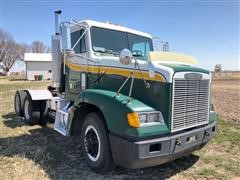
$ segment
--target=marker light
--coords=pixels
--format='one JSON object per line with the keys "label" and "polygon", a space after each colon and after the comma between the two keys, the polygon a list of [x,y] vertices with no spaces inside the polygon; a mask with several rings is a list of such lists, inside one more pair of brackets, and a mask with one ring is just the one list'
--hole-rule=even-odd
{"label": "marker light", "polygon": [[136,128],[140,127],[140,123],[138,114],[135,112],[131,113],[129,113],[127,114],[128,124],[131,126]]}

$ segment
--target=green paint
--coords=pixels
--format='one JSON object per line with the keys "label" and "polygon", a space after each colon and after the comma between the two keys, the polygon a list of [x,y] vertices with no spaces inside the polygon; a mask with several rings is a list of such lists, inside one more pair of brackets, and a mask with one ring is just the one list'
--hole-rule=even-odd
{"label": "green paint", "polygon": [[[131,78],[126,84],[118,97],[116,93],[127,77],[116,75],[104,75],[98,80],[97,80],[100,74],[87,73],[87,89],[83,91],[80,87],[80,82],[81,72],[74,72],[68,69],[68,74],[65,78],[66,81],[65,86],[66,97],[71,100],[75,101],[75,106],[83,102],[95,105],[101,110],[104,115],[108,127],[110,131],[120,135],[125,135],[137,137],[143,137],[168,133],[170,133],[171,127],[172,103],[172,83],[152,81],[146,81],[150,84],[150,88],[146,88],[142,79],[135,79],[134,82],[132,94],[132,99],[128,104],[128,97]],[[146,111],[158,111],[162,112],[166,124],[160,125],[136,128],[133,128],[128,125],[127,118],[127,113],[132,112],[143,112]],[[165,64],[163,65],[171,68],[175,71],[173,72],[188,71],[205,73],[209,74],[209,71],[197,67],[182,65]],[[209,117],[211,123],[216,120],[216,112],[210,112]],[[70,89],[70,83],[76,83],[76,89]]]}
{"label": "green paint", "polygon": [[105,118],[108,128],[110,131],[120,135],[125,135],[139,137],[154,135],[158,134],[162,132],[163,133],[168,131],[167,125],[160,125],[152,127],[133,128],[128,125],[127,114],[133,112],[141,112],[156,111],[153,108],[145,104],[140,101],[133,98],[129,101],[129,97],[121,94],[117,96],[116,92],[105,90],[93,89],[89,89],[82,92],[79,97],[77,101],[74,102],[76,106],[83,102],[91,104],[99,107],[103,114]]}

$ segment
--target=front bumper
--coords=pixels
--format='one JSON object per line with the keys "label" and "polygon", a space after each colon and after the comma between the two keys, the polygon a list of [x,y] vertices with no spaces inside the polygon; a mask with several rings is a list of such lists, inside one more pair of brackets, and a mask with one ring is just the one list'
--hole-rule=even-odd
{"label": "front bumper", "polygon": [[194,129],[189,131],[174,135],[153,139],[141,141],[132,142],[114,135],[110,134],[110,141],[112,152],[113,159],[115,164],[128,168],[132,169],[141,168],[159,165],[170,161],[192,152],[195,150],[201,149],[207,142],[215,136],[216,132],[216,122],[207,125],[203,127]]}

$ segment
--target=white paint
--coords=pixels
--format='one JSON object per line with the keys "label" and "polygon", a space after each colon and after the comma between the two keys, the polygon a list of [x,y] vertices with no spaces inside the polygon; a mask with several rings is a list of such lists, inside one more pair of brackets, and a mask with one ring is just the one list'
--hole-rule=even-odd
{"label": "white paint", "polygon": [[67,129],[69,128],[67,128],[68,126],[68,121],[69,123],[68,119],[69,113],[61,110],[58,110],[56,114],[54,126],[54,130],[55,130],[61,134],[65,136],[68,136],[68,132],[69,133]]}
{"label": "white paint", "polygon": [[50,107],[51,109],[56,111],[59,110],[66,110],[65,108],[69,103],[70,101],[67,99],[66,99],[59,97],[52,97],[50,101]]}
{"label": "white paint", "polygon": [[26,64],[26,79],[29,80],[35,80],[34,75],[43,75],[43,80],[52,79],[52,63],[50,62],[33,61],[27,61]]}
{"label": "white paint", "polygon": [[[134,70],[135,66],[135,61],[133,61],[129,64],[128,65],[124,65],[119,61],[119,57],[109,56],[98,56],[93,53],[91,55],[90,53],[90,58],[96,61],[97,63],[90,62],[87,64],[92,65],[100,65],[100,69],[102,65],[103,66],[107,66],[119,68],[126,68]],[[158,73],[162,74],[165,78],[167,83],[168,82],[171,83],[174,72],[172,68],[162,65],[155,61],[156,62],[152,62],[155,72],[155,74]],[[148,71],[149,73],[149,61],[137,60],[140,67],[142,71]],[[70,58],[68,60],[75,64],[86,64],[86,62],[80,63],[81,62],[81,58],[77,57],[75,57],[74,60]]]}
{"label": "white paint", "polygon": [[34,75],[43,75],[43,80],[52,79],[52,72],[51,74],[52,68],[52,58],[51,53],[25,53],[24,56],[24,60],[26,64],[26,79],[29,80],[35,80]]}
{"label": "white paint", "polygon": [[46,90],[27,90],[29,93],[33,101],[34,100],[48,100],[52,98],[52,93],[51,95],[50,91]]}
{"label": "white paint", "polygon": [[[91,125],[87,126],[87,127],[84,134],[85,134],[84,142],[85,141],[86,141],[86,137],[87,133],[91,130],[93,130],[97,137],[98,143],[98,152],[96,157],[93,157],[91,154],[87,153],[88,157],[94,162],[95,162],[100,158],[101,148],[101,142],[99,136],[99,135],[96,129],[93,125]],[[87,148],[85,143],[84,143],[86,152],[87,152]]]}
{"label": "white paint", "polygon": [[81,75],[81,89],[84,90],[86,89],[86,75],[87,74],[83,73]]}
{"label": "white paint", "polygon": [[182,79],[186,78],[184,77],[186,74],[190,74],[194,73],[197,74],[201,74],[202,76],[201,80],[202,79],[210,80],[211,79],[211,75],[203,73],[197,72],[177,72],[176,74],[175,72],[174,79]]}
{"label": "white paint", "polygon": [[[103,28],[114,30],[125,32],[126,32],[138,35],[147,37],[152,39],[152,36],[150,34],[143,32],[132,29],[122,26],[110,23],[99,22],[91,20],[82,20],[84,21],[80,21],[79,24],[81,24],[81,25],[89,27],[94,26],[98,27]],[[82,26],[77,25],[73,25],[75,26],[71,27],[71,32],[78,30],[82,28]]]}
{"label": "white paint", "polygon": [[25,63],[27,61],[42,61],[51,62],[52,60],[51,53],[24,53],[24,59]]}

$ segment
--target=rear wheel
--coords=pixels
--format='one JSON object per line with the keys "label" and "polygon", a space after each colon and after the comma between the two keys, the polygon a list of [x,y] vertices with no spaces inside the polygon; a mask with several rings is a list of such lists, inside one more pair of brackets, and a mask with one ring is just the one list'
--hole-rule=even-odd
{"label": "rear wheel", "polygon": [[14,106],[15,112],[17,116],[22,116],[24,115],[23,108],[24,104],[24,100],[25,92],[23,91],[16,91],[14,99]]}
{"label": "rear wheel", "polygon": [[49,115],[48,112],[49,102],[47,100],[43,100],[39,102],[40,108],[40,118],[38,123],[43,126],[45,126],[48,122],[52,122],[52,120]]}
{"label": "rear wheel", "polygon": [[24,112],[25,122],[30,125],[33,125],[38,124],[40,117],[40,102],[38,101],[32,101],[31,96],[28,94],[27,94],[24,101]]}
{"label": "rear wheel", "polygon": [[112,169],[113,169],[114,165],[112,158],[109,141],[107,131],[103,122],[103,118],[100,113],[91,113],[86,116],[86,117],[83,123],[81,134],[81,144],[82,150],[84,157],[87,162],[88,166],[93,170],[99,173],[104,173]]}

